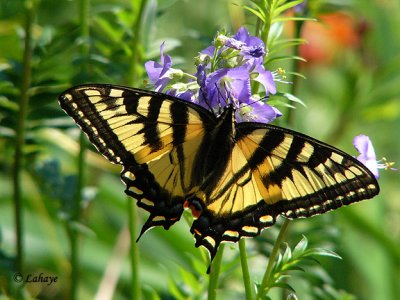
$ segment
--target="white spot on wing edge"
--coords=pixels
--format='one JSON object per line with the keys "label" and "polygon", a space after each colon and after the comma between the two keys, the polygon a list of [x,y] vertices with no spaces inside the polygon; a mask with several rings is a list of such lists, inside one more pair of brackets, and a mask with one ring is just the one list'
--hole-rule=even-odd
{"label": "white spot on wing edge", "polygon": [[112,88],[110,91],[109,96],[114,97],[122,97],[122,95],[124,91],[122,89]]}
{"label": "white spot on wing edge", "polygon": [[67,93],[63,95],[63,98],[69,101],[72,101],[73,100],[73,96],[69,93]]}
{"label": "white spot on wing edge", "polygon": [[164,216],[156,216],[151,220],[156,222],[159,221],[165,221],[166,220]]}
{"label": "white spot on wing edge", "polygon": [[101,94],[99,90],[91,88],[87,89],[85,89],[83,90],[84,94],[90,97],[93,96],[101,96]]}
{"label": "white spot on wing edge", "polygon": [[[143,193],[143,191],[134,186],[131,186],[127,189],[130,191],[138,195],[142,195]],[[143,200],[142,202],[144,202]]]}
{"label": "white spot on wing edge", "polygon": [[266,215],[262,216],[259,218],[260,222],[265,223],[273,223],[273,217],[269,215]]}
{"label": "white spot on wing edge", "polygon": [[210,236],[206,236],[205,238],[204,236],[204,240],[205,240],[213,247],[215,247],[216,244],[214,239]]}
{"label": "white spot on wing edge", "polygon": [[338,153],[332,152],[332,155],[331,153],[330,159],[334,161],[339,164],[342,164],[343,160],[343,156],[339,155]]}
{"label": "white spot on wing edge", "polygon": [[239,233],[236,231],[230,230],[226,230],[223,235],[226,236],[237,238],[239,237]]}
{"label": "white spot on wing edge", "polygon": [[124,173],[124,177],[125,177],[133,181],[136,180],[136,177],[133,173],[129,171],[125,171]]}
{"label": "white spot on wing edge", "polygon": [[244,231],[247,233],[252,234],[256,234],[260,231],[259,230],[257,227],[253,226],[243,226],[242,229]]}
{"label": "white spot on wing edge", "polygon": [[148,206],[154,207],[154,202],[153,202],[146,198],[142,198],[141,200],[140,198],[140,202]]}

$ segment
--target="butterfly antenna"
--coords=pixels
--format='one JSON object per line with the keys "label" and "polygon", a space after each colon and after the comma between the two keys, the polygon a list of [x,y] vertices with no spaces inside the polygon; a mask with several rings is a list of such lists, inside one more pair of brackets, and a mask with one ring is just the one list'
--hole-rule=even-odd
{"label": "butterfly antenna", "polygon": [[[223,93],[221,92],[221,88],[220,90],[215,82],[215,85],[218,92],[219,97],[218,98],[218,113],[221,114],[222,112],[222,107],[221,103],[223,100],[225,103],[225,107],[228,103],[227,99],[232,99],[228,88],[226,83],[224,84],[225,90],[227,97],[224,97]],[[221,100],[222,98],[222,101]]]}
{"label": "butterfly antenna", "polygon": [[206,93],[202,87],[201,86],[199,92],[201,93],[205,103],[208,108],[211,112],[213,111],[211,106],[208,102],[208,99]]}
{"label": "butterfly antenna", "polygon": [[264,97],[253,101],[249,103],[244,104],[243,107],[250,106],[255,103],[259,102],[263,102],[263,101],[268,99],[269,98],[268,96],[264,96]]}

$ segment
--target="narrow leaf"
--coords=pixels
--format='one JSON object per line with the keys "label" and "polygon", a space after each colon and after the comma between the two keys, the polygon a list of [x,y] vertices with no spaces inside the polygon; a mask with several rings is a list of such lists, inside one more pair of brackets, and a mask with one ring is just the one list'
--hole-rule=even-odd
{"label": "narrow leaf", "polygon": [[292,257],[292,253],[290,248],[286,243],[286,247],[283,257],[283,263],[285,263],[289,261]]}
{"label": "narrow leaf", "polygon": [[317,248],[312,248],[314,249],[310,249],[306,252],[308,256],[309,255],[313,255],[324,256],[331,257],[339,259],[342,259],[342,257],[336,253],[332,251],[327,249]]}
{"label": "narrow leaf", "polygon": [[244,9],[247,10],[256,16],[262,21],[265,22],[265,16],[260,12],[248,6],[243,6]]}
{"label": "narrow leaf", "polygon": [[277,282],[273,284],[272,287],[278,287],[283,289],[287,289],[293,292],[295,292],[294,288],[293,288],[288,284],[284,282]]}
{"label": "narrow leaf", "polygon": [[298,103],[305,107],[306,107],[306,106],[302,100],[301,100],[297,97],[292,94],[288,93],[284,93],[281,95],[290,101]]}
{"label": "narrow leaf", "polygon": [[305,0],[294,0],[296,1],[292,1],[288,2],[277,8],[273,11],[274,16],[278,16],[279,15],[285,11],[297,5],[302,3]]}
{"label": "narrow leaf", "polygon": [[304,253],[308,245],[308,241],[306,237],[303,234],[303,237],[295,247],[293,251],[293,256],[297,257]]}
{"label": "narrow leaf", "polygon": [[298,21],[317,21],[317,19],[304,17],[280,17],[278,18],[274,18],[272,21],[272,23],[279,22]]}

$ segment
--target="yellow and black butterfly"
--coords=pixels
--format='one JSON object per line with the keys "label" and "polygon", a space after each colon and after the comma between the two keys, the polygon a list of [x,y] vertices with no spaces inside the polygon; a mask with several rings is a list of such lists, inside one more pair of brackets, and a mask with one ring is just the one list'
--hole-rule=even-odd
{"label": "yellow and black butterfly", "polygon": [[274,224],[279,215],[291,219],[316,215],[365,199],[371,198],[379,193],[379,186],[373,174],[358,160],[338,149],[300,133],[276,126],[253,122],[236,123],[234,116],[234,107],[226,106],[221,115],[217,116],[200,106],[164,94],[121,86],[102,84],[90,84],[71,88],[59,96],[60,105],[77,123],[101,153],[110,161],[123,166],[121,177],[126,186],[126,194],[138,200],[136,204],[151,213],[140,234],[155,226],[162,226],[167,229],[179,220],[185,208],[190,208],[195,218],[190,230],[196,241],[196,247],[203,246],[209,251],[212,259],[215,255],[219,244],[224,241],[236,242],[242,237],[252,237],[260,234],[261,230]]}

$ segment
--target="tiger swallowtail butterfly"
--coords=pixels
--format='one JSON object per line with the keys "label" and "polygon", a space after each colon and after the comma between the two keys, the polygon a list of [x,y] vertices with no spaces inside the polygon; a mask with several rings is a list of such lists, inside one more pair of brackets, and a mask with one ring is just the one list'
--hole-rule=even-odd
{"label": "tiger swallowtail butterfly", "polygon": [[279,215],[292,219],[320,214],[362,200],[371,198],[379,193],[379,186],[372,173],[357,159],[334,147],[300,133],[273,125],[254,122],[236,123],[234,116],[234,107],[227,105],[219,116],[195,104],[164,94],[127,87],[104,84],[89,84],[71,88],[59,96],[60,106],[70,115],[86,134],[94,146],[111,162],[122,165],[121,177],[126,186],[125,193],[137,200],[137,205],[151,213],[143,226],[140,235],[154,226],[162,226],[167,229],[180,219],[185,208],[190,208],[195,218],[190,229],[196,241],[196,247],[204,245],[213,259],[220,243],[225,241],[236,242],[243,237],[253,237],[259,235],[262,230],[273,225]]}

